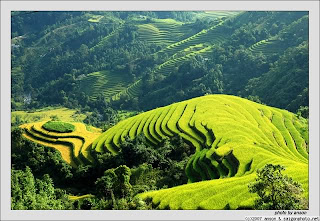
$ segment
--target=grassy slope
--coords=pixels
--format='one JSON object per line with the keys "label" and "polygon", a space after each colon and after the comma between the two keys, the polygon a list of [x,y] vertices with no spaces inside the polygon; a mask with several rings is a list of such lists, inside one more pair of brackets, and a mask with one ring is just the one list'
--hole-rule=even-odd
{"label": "grassy slope", "polygon": [[[221,43],[229,34],[224,30],[223,21],[216,25],[207,29],[201,31],[191,36],[187,34],[182,35],[188,28],[187,24],[182,25],[181,23],[171,19],[155,19],[153,23],[138,25],[139,36],[141,40],[145,40],[152,43],[167,45],[165,48],[158,52],[159,54],[164,53],[170,56],[168,60],[156,67],[153,71],[155,75],[160,74],[167,76],[173,71],[173,69],[188,61],[197,55],[201,55],[204,57],[211,52],[211,45]],[[133,97],[138,95],[141,87],[141,80],[139,80],[132,84],[126,89],[113,96],[113,100],[119,99],[122,93]],[[212,17],[216,15],[216,18],[230,18],[239,14],[241,12],[211,12],[202,14],[208,15]]]}
{"label": "grassy slope", "polygon": [[[112,153],[116,153],[122,138],[129,133],[131,139],[140,133],[144,133],[150,143],[156,144],[162,139],[163,135],[170,136],[174,134],[178,134],[195,147],[197,151],[196,155],[189,161],[186,171],[189,181],[195,183],[164,190],[144,193],[140,195],[143,199],[150,198],[163,209],[167,208],[176,209],[195,209],[199,208],[212,209],[222,209],[228,204],[233,209],[252,206],[254,195],[247,193],[247,184],[254,179],[255,171],[268,163],[281,164],[287,167],[287,173],[295,179],[302,183],[308,195],[308,164],[307,141],[302,128],[307,128],[306,124],[290,112],[255,103],[238,97],[226,95],[209,95],[173,104],[168,107],[158,108],[127,119],[114,126],[95,140],[92,146],[96,151],[103,152],[108,150]],[[160,117],[162,122],[157,122]]]}
{"label": "grassy slope", "polygon": [[[299,19],[291,23],[287,26],[275,36],[271,37],[271,38],[259,41],[252,45],[248,50],[252,51],[255,54],[262,53],[266,55],[274,54],[278,53],[282,54],[286,49],[298,43],[294,43],[293,39],[287,39],[284,35],[290,36],[294,36],[296,40],[300,38],[304,40],[308,40],[308,33],[309,19],[307,14]],[[286,40],[281,40],[281,39],[285,39]],[[300,44],[302,41],[301,39]]]}
{"label": "grassy slope", "polygon": [[[247,185],[255,179],[255,173],[239,177],[235,177],[198,182],[167,189],[139,194],[144,199],[151,198],[153,203],[159,206],[160,209],[164,209],[168,208],[173,209],[203,209],[220,210],[230,206],[230,209],[252,208],[253,202],[255,198],[255,195],[249,193]],[[288,167],[289,162],[279,159],[280,160],[269,161],[269,163],[281,164],[285,164],[287,168],[286,174],[301,182],[303,184],[303,188],[308,192],[308,165],[294,162],[295,167]]]}

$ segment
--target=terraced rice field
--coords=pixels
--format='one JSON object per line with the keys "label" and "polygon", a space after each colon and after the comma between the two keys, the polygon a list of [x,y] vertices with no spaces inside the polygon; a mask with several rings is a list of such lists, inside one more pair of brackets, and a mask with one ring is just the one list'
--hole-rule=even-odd
{"label": "terraced rice field", "polygon": [[28,139],[45,146],[57,149],[61,154],[62,158],[73,167],[76,167],[81,164],[89,164],[93,163],[93,159],[90,153],[90,148],[92,143],[101,133],[101,131],[95,128],[88,131],[86,125],[82,123],[77,123],[75,122],[70,124],[74,125],[75,129],[73,132],[65,133],[61,133],[47,130],[42,126],[47,122],[45,121],[41,122],[25,124],[20,126],[24,131],[23,136]]}
{"label": "terraced rice field", "polygon": [[197,13],[195,14],[196,18],[203,19],[219,19],[232,17],[237,15],[241,13],[241,11],[206,11],[202,13]]}
{"label": "terraced rice field", "polygon": [[223,26],[223,21],[208,29],[205,29],[201,31],[196,34],[189,37],[185,39],[170,45],[157,53],[165,53],[171,56],[179,52],[180,51],[199,44],[205,44],[203,43],[212,44],[217,44],[223,41],[226,36],[227,38],[228,34],[228,33]]}
{"label": "terraced rice field", "polygon": [[12,112],[11,115],[11,122],[15,124],[18,118],[20,122],[26,123],[44,121],[48,121],[52,118],[49,117],[57,116],[59,120],[67,122],[79,122],[83,121],[86,117],[86,115],[82,114],[76,114],[77,110],[65,108],[49,108],[45,109],[39,109],[34,112],[16,111]]}
{"label": "terraced rice field", "polygon": [[128,78],[123,74],[117,73],[113,73],[106,71],[102,71],[98,72],[94,72],[87,75],[87,76],[80,80],[80,90],[84,92],[89,95],[91,99],[95,100],[96,99],[98,95],[102,93],[104,97],[109,98],[110,98],[118,93],[126,90],[129,83]]}
{"label": "terraced rice field", "polygon": [[137,97],[140,93],[141,91],[142,81],[141,79],[137,81],[126,88],[123,89],[119,92],[111,97],[112,100],[116,100],[120,99],[121,95],[125,94],[131,97]]}
{"label": "terraced rice field", "polygon": [[[229,34],[223,25],[225,21],[222,21],[216,25],[208,29],[203,30],[191,36],[179,41],[170,35],[175,35],[177,38],[184,37],[182,28],[188,28],[188,26],[171,19],[155,19],[152,23],[140,25],[138,27],[139,34],[141,39],[154,43],[160,44],[164,44],[172,42],[176,42],[169,45],[160,51],[156,52],[156,54],[160,54],[164,53],[169,56],[168,60],[158,66],[153,71],[155,75],[160,74],[168,77],[172,71],[183,63],[188,61],[197,55],[201,55],[205,58],[212,50],[212,45],[221,43]],[[139,80],[126,89],[116,94],[112,99],[116,100],[120,98],[121,94],[127,94],[130,96],[135,96],[140,90],[137,88],[143,83]],[[240,12],[221,12],[220,15],[216,14],[216,16],[227,17],[231,17],[240,14]]]}
{"label": "terraced rice field", "polygon": [[87,20],[90,22],[97,23],[105,16],[99,15],[91,15],[91,18]]}
{"label": "terraced rice field", "polygon": [[190,25],[182,23],[172,19],[153,19],[151,23],[139,25],[138,26],[139,39],[148,42],[148,43],[163,44],[167,45],[179,41],[184,38],[191,35],[191,30]]}
{"label": "terraced rice field", "polygon": [[280,40],[272,39],[266,39],[268,40],[263,40],[256,43],[249,48],[249,49],[253,54],[257,54],[261,53],[267,55],[269,55],[283,52],[286,49],[283,44]]}
{"label": "terraced rice field", "polygon": [[197,55],[201,55],[205,58],[208,53],[212,52],[212,47],[210,46],[206,46],[203,44],[197,44],[184,49],[185,50],[179,51],[180,52],[174,54],[171,59],[163,63],[157,67],[154,71],[155,74],[161,74],[165,76],[169,76],[170,74],[174,69],[175,68],[179,66],[185,62],[189,61],[189,60]]}
{"label": "terraced rice field", "polygon": [[[161,74],[165,76],[169,76],[172,71],[177,67],[186,62],[197,55],[201,55],[205,58],[212,50],[211,45],[221,43],[228,34],[223,26],[223,22],[220,23],[206,30],[203,30],[192,36],[178,42],[171,44],[162,50],[156,53],[165,53],[171,57],[168,60],[158,66],[153,70],[154,74]],[[121,94],[127,94],[134,97],[140,91],[139,88],[141,85],[141,80],[139,80],[133,84],[129,87],[112,97],[113,100],[116,100],[120,98]],[[144,31],[146,39],[148,36],[155,41],[160,41],[164,40],[160,37],[153,37],[154,33],[160,31],[151,25],[149,24],[142,27],[147,28],[153,31]],[[140,26],[141,33],[142,31]],[[166,36],[165,34],[162,36]]]}
{"label": "terraced rice field", "polygon": [[153,203],[161,209],[221,209],[228,208],[235,209],[252,207],[255,195],[248,193],[247,184],[254,180],[256,170],[263,167],[266,163],[280,164],[286,167],[286,173],[302,184],[308,196],[308,137],[308,126],[305,120],[298,118],[293,114],[287,111],[263,105],[237,97],[228,95],[208,95],[148,111],[122,121],[102,134],[93,142],[92,147],[95,151],[102,152],[108,151],[116,155],[119,150],[120,144],[128,135],[131,139],[143,132],[150,144],[155,146],[165,137],[170,137],[176,134],[180,136],[197,150],[186,166],[186,174],[189,179],[189,184],[167,189],[139,194],[144,199],[151,198]]}
{"label": "terraced rice field", "polygon": [[223,26],[223,20],[220,23],[208,29],[203,30],[198,33],[178,42],[172,44],[168,46],[162,50],[158,52],[159,54],[164,53],[169,55],[171,57],[167,61],[159,65],[154,71],[155,74],[161,74],[167,77],[175,68],[179,66],[183,63],[198,55],[205,57],[211,52],[211,45],[218,44],[220,43],[227,37],[228,33]]}

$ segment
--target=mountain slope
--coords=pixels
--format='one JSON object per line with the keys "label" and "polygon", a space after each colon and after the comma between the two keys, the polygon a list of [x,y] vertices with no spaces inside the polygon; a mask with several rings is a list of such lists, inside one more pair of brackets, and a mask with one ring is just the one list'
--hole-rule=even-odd
{"label": "mountain slope", "polygon": [[[90,151],[105,152],[110,152],[115,155],[119,152],[122,142],[128,137],[133,139],[140,134],[144,134],[149,145],[157,148],[163,139],[177,135],[181,137],[188,143],[195,148],[195,153],[188,162],[185,168],[185,172],[188,178],[188,184],[163,190],[141,193],[140,197],[146,200],[151,198],[153,203],[161,209],[226,209],[252,208],[255,196],[249,193],[247,187],[248,183],[253,181],[257,170],[261,168],[267,163],[280,164],[287,168],[286,173],[303,184],[306,197],[308,193],[308,125],[306,120],[287,111],[263,105],[238,97],[227,95],[208,95],[161,107],[123,120],[100,135],[86,131],[83,124],[72,123],[78,128],[72,133],[59,133],[45,130],[42,126],[44,122],[22,125],[25,130],[25,137],[38,143],[58,149],[69,164],[76,166],[85,163],[93,163],[93,159],[90,155]],[[62,146],[69,150],[61,150]]]}
{"label": "mountain slope", "polygon": [[[187,142],[193,145],[197,153],[191,158],[186,167],[186,173],[190,182],[195,182],[214,179],[214,181],[183,186],[170,189],[141,194],[144,199],[151,197],[155,204],[159,204],[159,208],[186,209],[195,209],[199,208],[214,209],[222,209],[228,204],[233,208],[245,206],[252,206],[252,196],[248,194],[246,184],[254,178],[253,174],[267,163],[281,164],[288,168],[288,173],[302,183],[307,189],[308,153],[308,137],[306,133],[307,125],[304,119],[299,119],[293,114],[287,111],[255,103],[238,97],[226,95],[208,95],[152,110],[127,119],[119,123],[102,134],[92,143],[92,148],[99,152],[109,151],[114,154],[118,152],[122,141],[128,136],[132,139],[139,134],[143,132],[151,146],[155,146],[166,137],[170,137],[176,134],[180,136]],[[202,193],[192,193],[194,188],[200,187],[212,192],[208,201],[203,202]],[[242,198],[227,198],[221,203],[210,204],[211,201],[216,201],[227,196],[233,192],[242,193]],[[221,185],[222,192],[217,195],[219,191],[214,188]],[[243,197],[249,198],[247,203],[242,202]],[[187,198],[189,203],[183,203]],[[168,199],[167,194],[173,196]],[[299,166],[299,170],[294,169]]]}

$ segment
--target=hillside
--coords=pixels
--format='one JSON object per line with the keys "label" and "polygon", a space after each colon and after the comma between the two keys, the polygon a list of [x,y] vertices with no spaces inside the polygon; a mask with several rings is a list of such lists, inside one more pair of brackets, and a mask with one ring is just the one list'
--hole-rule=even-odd
{"label": "hillside", "polygon": [[[281,56],[287,59],[288,55],[287,50],[294,50],[300,48],[299,44],[307,44],[308,22],[308,16],[302,13],[298,15],[287,14],[239,13],[233,17],[222,20],[217,24],[177,43],[168,46],[157,53],[169,55],[168,59],[153,70],[152,75],[154,80],[147,81],[144,85],[144,96],[140,98],[143,107],[147,107],[149,109],[190,98],[203,95],[206,93],[224,93],[238,95],[245,97],[252,96],[258,96],[261,101],[269,105],[281,108],[287,108],[290,102],[290,99],[282,99],[282,102],[278,101],[273,102],[266,97],[267,88],[260,85],[255,85],[256,90],[264,91],[258,95],[253,92],[244,92],[245,88],[249,86],[250,81],[267,73],[279,61]],[[282,30],[277,31],[273,30],[268,34],[265,33],[267,23],[261,19],[265,19],[270,22],[274,22],[281,17],[283,20],[286,17],[287,26]],[[308,69],[300,63],[297,67],[292,67],[292,71],[288,75],[296,84],[300,84],[293,75],[300,73],[300,70],[304,70],[303,76],[307,78]],[[291,99],[296,99],[301,95],[302,91],[300,89],[295,91],[291,91]],[[309,105],[298,100],[299,104],[290,107],[290,111],[295,111],[301,106]],[[273,93],[280,94],[280,86]],[[300,57],[307,58],[307,53],[303,53]],[[287,68],[281,67],[282,71],[286,72]],[[150,104],[149,100],[157,100]],[[244,21],[250,24],[244,25]],[[164,92],[167,96],[161,96]],[[202,86],[201,90],[198,85]],[[304,79],[304,83],[308,82]]]}
{"label": "hillside", "polygon": [[11,18],[11,151],[12,189],[11,208],[22,210],[62,209],[67,210],[210,209],[214,210],[259,209],[255,202],[257,193],[249,193],[248,185],[253,182],[261,170],[271,164],[277,168],[285,168],[284,173],[304,189],[290,189],[286,192],[295,191],[291,197],[298,196],[293,206],[267,207],[274,209],[308,209],[309,183],[309,11],[29,11],[12,11]]}
{"label": "hillside", "polygon": [[84,114],[77,113],[77,110],[70,109],[62,107],[58,108],[53,108],[47,107],[49,108],[39,109],[35,110],[37,111],[15,111],[11,113],[11,123],[19,125],[23,123],[37,122],[42,121],[48,121],[56,118],[62,121],[71,122],[77,121],[80,122],[84,120],[87,116]]}
{"label": "hillside", "polygon": [[96,99],[99,94],[101,94],[105,97],[111,97],[116,94],[126,89],[126,87],[129,83],[126,75],[122,74],[112,73],[110,73],[106,71],[102,71],[100,72],[96,72],[87,74],[86,76],[82,76],[79,80],[80,82],[80,90],[84,92],[86,94],[92,99]]}
{"label": "hillside", "polygon": [[[12,59],[14,64],[12,68],[14,87],[11,105],[18,110],[32,106],[44,107],[48,105],[60,104],[71,108],[75,105],[83,108],[87,105],[93,107],[92,102],[102,94],[114,109],[148,110],[208,93],[223,93],[246,97],[255,96],[263,103],[295,112],[302,106],[307,106],[308,95],[300,90],[292,91],[290,97],[281,101],[272,100],[268,97],[264,86],[257,84],[255,90],[247,90],[253,80],[264,76],[268,82],[273,78],[268,72],[279,62],[280,57],[288,57],[287,50],[297,50],[300,44],[308,44],[308,12],[237,12],[212,11],[208,12],[90,12],[36,13],[24,15],[16,14],[13,21],[13,30],[12,43],[14,47]],[[289,75],[293,84],[300,84],[293,76],[299,74],[301,69],[306,78],[308,70],[299,62]],[[31,96],[31,103],[24,103],[23,98]],[[282,94],[281,89],[278,87],[272,92]],[[41,20],[51,19],[49,24],[44,24]],[[290,104],[290,99],[296,100],[295,105]],[[282,73],[288,70],[284,67],[280,67]],[[61,99],[60,94],[65,94],[66,99]],[[288,86],[283,89],[289,91]],[[308,84],[304,78],[303,83]],[[303,99],[298,98],[302,95]]]}
{"label": "hillside", "polygon": [[[287,166],[288,174],[303,183],[305,189],[309,188],[307,175],[308,167],[308,137],[305,133],[307,126],[304,121],[299,120],[295,115],[286,111],[262,105],[243,99],[232,96],[222,95],[208,95],[149,111],[121,122],[103,134],[95,140],[92,146],[96,151],[109,151],[116,154],[119,149],[119,145],[127,135],[132,139],[139,134],[143,132],[151,145],[157,145],[164,137],[176,134],[182,137],[196,149],[196,154],[191,158],[186,167],[186,173],[190,182],[197,182],[193,184],[188,184],[170,189],[141,194],[144,199],[151,198],[153,203],[164,209],[224,209],[228,206],[232,209],[252,207],[253,197],[248,193],[247,184],[253,180],[255,171],[268,163],[280,164]],[[213,180],[204,182],[197,183],[204,180]]]}
{"label": "hillside", "polygon": [[[177,135],[181,137],[195,149],[195,153],[188,162],[185,168],[185,172],[188,178],[188,183],[194,183],[157,191],[147,192],[140,195],[143,199],[151,198],[153,203],[161,209],[196,209],[253,208],[254,195],[248,193],[247,184],[253,181],[255,172],[267,163],[280,164],[287,168],[287,174],[303,184],[304,189],[308,190],[308,126],[305,120],[287,111],[263,105],[234,96],[224,95],[207,95],[156,109],[125,119],[96,138],[83,132],[73,132],[69,134],[60,134],[44,132],[40,126],[44,123],[23,126],[26,130],[26,137],[40,143],[42,138],[51,143],[53,138],[73,144],[73,155],[77,157],[90,149],[99,152],[108,152],[117,155],[121,149],[121,144],[127,136],[133,139],[140,134],[144,134],[149,144],[156,149],[163,139]],[[85,144],[76,146],[75,138],[81,139],[85,138]],[[192,193],[198,190],[200,194]],[[85,136],[93,137],[88,140]],[[78,161],[84,160],[82,156]]]}

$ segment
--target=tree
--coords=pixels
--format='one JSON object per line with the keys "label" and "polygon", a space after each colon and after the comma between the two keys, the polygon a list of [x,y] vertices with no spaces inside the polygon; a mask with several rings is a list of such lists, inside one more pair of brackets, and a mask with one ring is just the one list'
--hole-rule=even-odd
{"label": "tree", "polygon": [[58,185],[64,185],[67,183],[72,183],[73,172],[73,168],[62,159],[60,152],[52,148],[45,147],[41,145],[26,139],[22,137],[23,131],[20,127],[14,127],[11,132],[12,152],[12,167],[16,170],[21,170],[25,169],[26,165],[32,170],[32,174],[37,178],[41,178],[44,174],[49,174],[54,183]]}
{"label": "tree", "polygon": [[82,44],[79,49],[78,51],[81,58],[82,57],[83,58],[89,55],[89,49],[87,45],[83,44]]}
{"label": "tree", "polygon": [[309,107],[307,106],[300,106],[297,112],[297,115],[308,119],[309,117]]}
{"label": "tree", "polygon": [[125,165],[121,165],[115,169],[109,169],[104,172],[104,175],[95,182],[97,193],[97,195],[104,197],[108,196],[110,194],[113,201],[114,201],[114,198],[122,198],[130,196],[132,191],[132,187],[129,181],[130,181],[131,172],[129,168]]}
{"label": "tree", "polygon": [[115,184],[115,193],[119,196],[126,197],[130,197],[132,192],[132,187],[130,183],[131,169],[124,165],[120,165],[122,166],[117,167],[114,171],[117,177]]}
{"label": "tree", "polygon": [[97,192],[97,196],[99,196],[99,195],[103,197],[107,196],[110,194],[114,203],[115,202],[114,195],[114,191],[113,191],[117,177],[115,173],[114,174],[114,169],[110,169],[105,171],[103,176],[100,179],[99,177],[95,183]]}
{"label": "tree", "polygon": [[64,190],[58,189],[54,187],[53,181],[47,173],[41,179],[35,178],[33,174],[31,169],[27,166],[24,170],[19,170],[11,169],[11,208],[14,210],[48,210],[69,209],[73,209],[72,203],[68,198],[68,196]]}
{"label": "tree", "polygon": [[293,180],[292,178],[282,174],[285,169],[282,165],[277,165],[267,164],[265,167],[257,171],[257,175],[256,182],[249,184],[249,192],[253,193],[257,193],[259,197],[255,201],[255,209],[268,210],[284,210],[305,209],[307,208],[306,201],[301,195],[303,191],[301,184]]}

